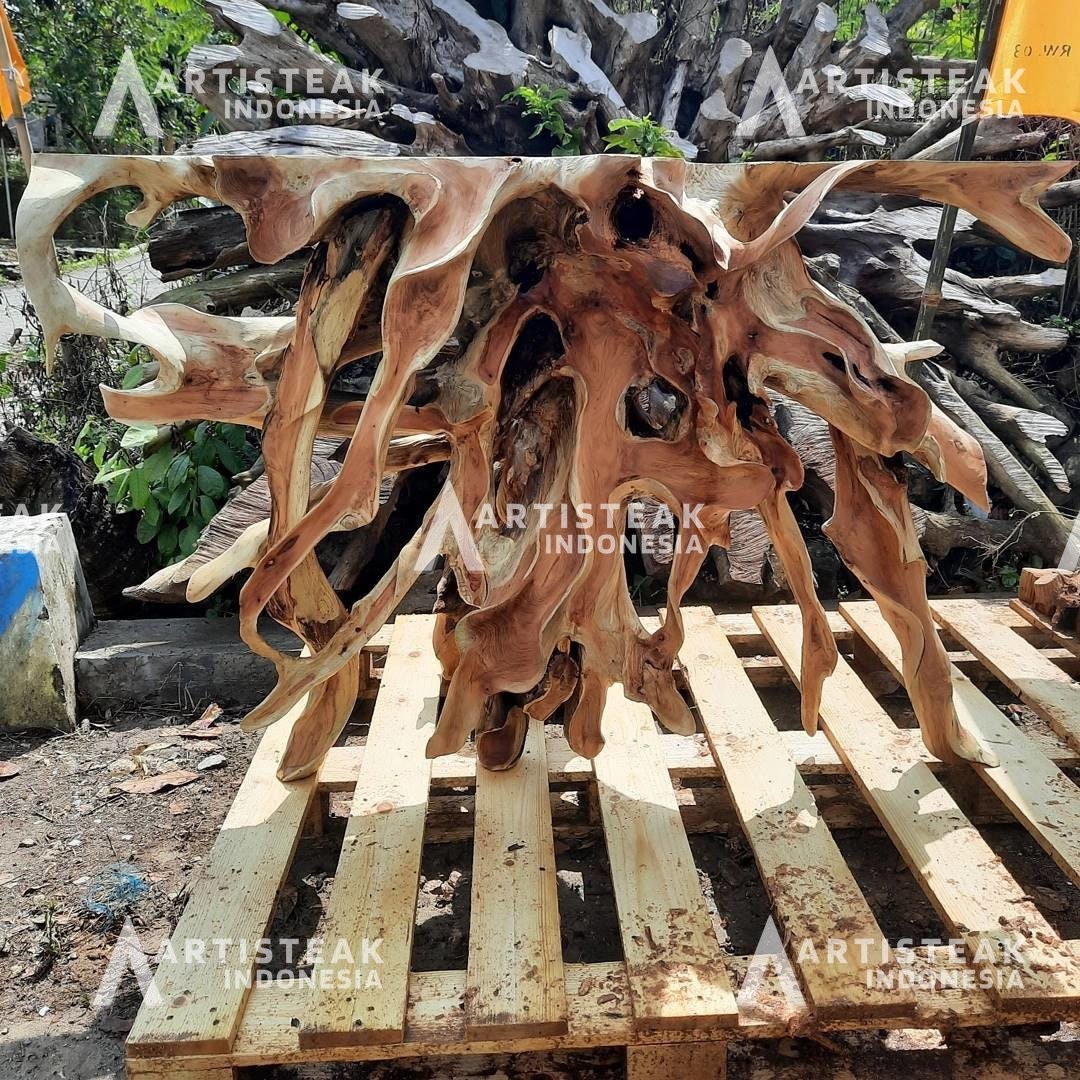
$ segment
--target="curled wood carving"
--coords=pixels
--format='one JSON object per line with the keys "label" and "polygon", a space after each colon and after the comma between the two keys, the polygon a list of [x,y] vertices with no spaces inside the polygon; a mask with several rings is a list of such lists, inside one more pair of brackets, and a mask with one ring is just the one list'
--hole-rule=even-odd
{"label": "curled wood carving", "polygon": [[[52,349],[64,333],[94,334],[145,345],[160,363],[156,380],[135,390],[104,390],[111,415],[126,421],[228,420],[260,428],[272,510],[190,578],[188,597],[201,596],[243,568],[252,568],[240,598],[243,639],[277,667],[278,686],[244,721],[253,730],[300,709],[281,769],[287,779],[309,774],[339,735],[357,696],[360,651],[437,553],[445,555],[449,596],[435,642],[450,684],[428,755],[457,752],[475,730],[482,763],[504,769],[520,755],[527,719],[563,714],[569,743],[588,757],[601,751],[603,703],[611,686],[650,706],[668,730],[689,734],[695,724],[671,671],[685,637],[678,607],[711,545],[726,545],[731,511],[758,509],[804,617],[803,721],[814,730],[821,684],[835,665],[836,649],[814,589],[813,569],[786,494],[802,484],[802,465],[773,422],[771,399],[792,398],[828,422],[836,455],[836,510],[827,532],[847,564],[876,599],[903,644],[907,685],[929,749],[942,758],[994,762],[952,708],[948,664],[928,610],[923,563],[896,457],[911,454],[975,503],[987,505],[980,445],[953,424],[905,373],[905,363],[936,353],[934,344],[881,345],[859,314],[810,278],[795,237],[829,193],[842,188],[954,202],[1039,258],[1062,262],[1070,244],[1037,203],[1069,163],[947,165],[927,162],[715,165],[633,158],[343,158],[339,157],[41,158],[19,212],[18,238],[25,280]],[[145,222],[174,200],[200,195],[240,211],[252,255],[272,264],[314,244],[294,318],[226,318],[167,303],[122,316],[95,305],[59,279],[52,233],[80,201],[121,184],[144,192],[135,220]],[[348,611],[325,577],[313,549],[331,531],[361,527],[376,514],[383,475],[448,459],[443,491],[384,577]],[[665,508],[678,523],[663,626],[651,634],[640,622],[629,594],[620,542],[640,498]],[[329,482],[311,484],[312,447],[319,434],[350,439],[340,470]],[[366,399],[344,402],[331,393],[336,374],[353,361],[378,357]],[[258,632],[263,611],[295,631],[308,647],[299,659],[277,652]]]}

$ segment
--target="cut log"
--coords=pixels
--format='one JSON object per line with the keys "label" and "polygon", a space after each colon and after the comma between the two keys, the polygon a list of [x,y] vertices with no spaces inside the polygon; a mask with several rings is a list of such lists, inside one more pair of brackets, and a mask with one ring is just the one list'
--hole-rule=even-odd
{"label": "cut log", "polygon": [[1080,572],[1068,569],[1042,569],[1024,568],[1021,572],[1018,599],[1030,609],[1047,620],[1053,630],[1075,635],[1080,628],[1077,621],[1080,610]]}

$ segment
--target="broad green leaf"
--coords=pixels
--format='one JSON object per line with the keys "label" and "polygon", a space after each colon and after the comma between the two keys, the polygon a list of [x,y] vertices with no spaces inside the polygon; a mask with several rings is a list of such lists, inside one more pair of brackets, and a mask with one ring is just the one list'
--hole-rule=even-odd
{"label": "broad green leaf", "polygon": [[149,482],[144,471],[140,466],[131,470],[129,476],[131,502],[134,509],[141,510],[145,507],[149,498]]}
{"label": "broad green leaf", "polygon": [[165,482],[169,490],[175,490],[183,481],[187,474],[191,461],[189,455],[185,452],[181,452],[173,461],[166,473]]}
{"label": "broad green leaf", "polygon": [[175,553],[177,548],[177,540],[178,534],[176,526],[172,524],[166,524],[157,535],[157,544],[159,553],[162,557],[167,559],[172,557]]}
{"label": "broad green leaf", "polygon": [[158,484],[164,479],[173,460],[173,451],[171,447],[166,446],[152,454],[142,465],[142,469],[151,485]]}
{"label": "broad green leaf", "polygon": [[189,555],[194,551],[201,531],[197,525],[189,525],[180,532],[178,542],[180,551],[185,556]]}
{"label": "broad green leaf", "polygon": [[226,480],[215,470],[202,464],[197,471],[197,482],[200,491],[213,498],[219,498],[224,496],[228,490]]}
{"label": "broad green leaf", "polygon": [[143,380],[144,374],[144,367],[140,364],[136,364],[127,370],[121,382],[121,388],[127,390],[132,389],[140,385]]}
{"label": "broad green leaf", "polygon": [[143,544],[147,544],[158,535],[159,523],[151,521],[149,517],[145,515],[141,518],[136,530],[136,537],[139,543]]}
{"label": "broad green leaf", "polygon": [[172,492],[168,503],[167,512],[170,516],[174,516],[180,509],[188,501],[189,495],[186,484]]}
{"label": "broad green leaf", "polygon": [[121,446],[128,449],[139,448],[152,441],[157,435],[158,430],[157,425],[149,424],[136,424],[129,427],[125,432],[121,440]]}

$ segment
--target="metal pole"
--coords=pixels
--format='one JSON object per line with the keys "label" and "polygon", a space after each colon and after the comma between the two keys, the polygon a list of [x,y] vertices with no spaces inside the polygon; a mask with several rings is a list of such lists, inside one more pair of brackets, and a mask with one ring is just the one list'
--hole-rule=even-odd
{"label": "metal pole", "polygon": [[3,181],[5,190],[7,213],[9,223],[10,235],[14,242],[15,237],[14,220],[6,148],[0,140],[0,162],[2,162]]}
{"label": "metal pole", "polygon": [[[993,61],[1006,0],[990,0],[989,16],[985,35],[981,43],[974,75],[967,92],[959,102],[963,117],[973,100],[977,105],[976,118],[962,124],[954,158],[956,163],[968,159],[973,149],[979,124],[978,115],[985,95],[987,72]],[[944,279],[950,256],[958,213],[958,207],[946,205],[943,210],[922,300],[912,341],[924,340],[929,337],[941,302]]]}

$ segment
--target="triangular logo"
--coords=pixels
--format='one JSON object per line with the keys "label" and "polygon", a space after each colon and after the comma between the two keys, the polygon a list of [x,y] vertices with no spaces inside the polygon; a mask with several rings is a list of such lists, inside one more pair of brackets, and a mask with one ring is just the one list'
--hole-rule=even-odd
{"label": "triangular logo", "polygon": [[484,566],[470,527],[452,484],[447,480],[425,526],[425,536],[416,558],[416,567],[421,570],[431,569],[441,552],[448,527],[456,542],[464,568],[474,574],[484,574]]}
{"label": "triangular logo", "polygon": [[154,982],[148,959],[130,919],[126,917],[123,926],[112,952],[104,975],[92,1003],[95,1011],[104,1012],[112,1005],[124,977],[129,970],[133,972],[145,1002],[155,1005],[161,1004],[163,999]]}
{"label": "triangular logo", "polygon": [[114,134],[120,112],[128,95],[132,97],[142,129],[148,138],[161,138],[163,133],[157,109],[138,68],[132,49],[129,45],[124,51],[114,79],[96,124],[93,135],[97,139],[109,139]]}
{"label": "triangular logo", "polygon": [[[806,1003],[774,919],[769,916],[736,997],[740,1013],[750,1017],[775,1017],[778,1012],[791,1013],[805,1011]],[[781,1009],[778,993],[784,1002]]]}

